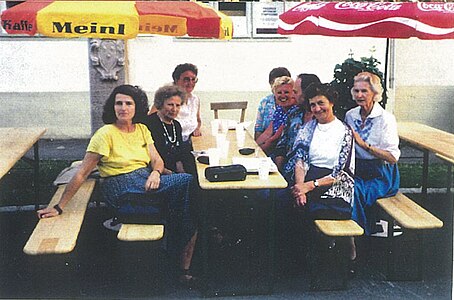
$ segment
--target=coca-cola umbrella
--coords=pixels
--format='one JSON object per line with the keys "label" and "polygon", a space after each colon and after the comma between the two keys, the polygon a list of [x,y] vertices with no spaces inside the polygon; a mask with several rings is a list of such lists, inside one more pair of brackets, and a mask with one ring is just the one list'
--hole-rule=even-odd
{"label": "coca-cola umbrella", "polygon": [[287,11],[279,16],[278,33],[285,34],[318,35],[350,37],[354,36],[392,38],[405,38],[416,37],[422,39],[454,39],[454,3],[414,2],[305,2]]}
{"label": "coca-cola umbrella", "polygon": [[138,33],[177,36],[186,36],[206,38],[231,39],[232,35],[232,22],[229,17],[204,4],[196,2],[164,1],[72,1],[28,0],[4,11],[1,15],[1,25],[8,34],[23,34],[32,35],[39,34],[50,37],[78,37],[116,39],[130,39],[136,37]]}
{"label": "coca-cola umbrella", "polygon": [[387,38],[385,73],[385,89],[387,75],[389,47],[389,39],[415,37],[421,39],[437,40],[454,38],[454,3],[416,2],[304,2],[279,15],[278,33],[285,35],[295,34],[300,35],[316,35],[346,37],[370,37]]}

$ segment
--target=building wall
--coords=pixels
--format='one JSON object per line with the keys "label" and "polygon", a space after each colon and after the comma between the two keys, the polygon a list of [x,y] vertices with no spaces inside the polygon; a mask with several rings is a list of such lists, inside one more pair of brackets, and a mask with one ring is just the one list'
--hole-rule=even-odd
{"label": "building wall", "polygon": [[[299,72],[316,73],[325,82],[331,82],[335,65],[344,61],[352,52],[355,59],[371,55],[371,48],[377,49],[373,53],[384,65],[385,40],[368,38],[294,37],[286,39],[215,41],[179,39],[164,37],[141,37],[127,42],[129,82],[143,87],[149,94],[151,102],[155,88],[171,81],[171,73],[177,63],[194,62],[199,68],[199,81],[196,90],[202,100],[202,115],[208,121],[213,117],[209,109],[209,101],[248,100],[249,104],[246,120],[253,121],[259,99],[269,93],[268,74],[273,67],[287,66],[295,77]],[[90,109],[88,71],[88,42],[84,40],[74,40],[31,38],[0,38],[0,103],[3,108],[0,126],[44,126],[49,128],[46,138],[73,138],[90,137]],[[446,57],[454,45],[453,41],[422,41],[410,39],[396,42],[395,89],[395,102],[392,106],[398,120],[415,120],[454,133],[452,120],[454,87],[454,61]]]}

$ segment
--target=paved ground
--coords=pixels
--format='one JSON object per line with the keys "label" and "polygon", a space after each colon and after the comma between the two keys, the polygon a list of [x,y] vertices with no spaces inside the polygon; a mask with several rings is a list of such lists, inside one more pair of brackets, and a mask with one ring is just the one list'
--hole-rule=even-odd
{"label": "paved ground", "polygon": [[[171,273],[173,268],[159,242],[153,243],[128,243],[117,241],[115,233],[102,227],[102,222],[111,216],[103,206],[88,209],[75,250],[68,255],[27,256],[21,251],[37,222],[33,211],[0,213],[0,298],[113,298],[117,299],[132,298],[189,299],[202,297],[200,290],[189,290],[176,284]],[[442,220],[445,224],[442,229],[424,232],[422,259],[423,267],[423,281],[387,281],[386,250],[387,241],[380,238],[362,238],[358,240],[359,261],[357,275],[351,279],[346,290],[318,292],[310,291],[307,261],[288,259],[287,254],[298,251],[293,244],[277,244],[276,274],[273,279],[272,292],[266,295],[236,296],[231,299],[378,299],[451,299],[453,250],[452,195],[432,194],[424,201],[419,194],[409,195]],[[240,228],[245,227],[250,235],[237,235],[233,229],[229,231],[234,237],[222,251],[211,252],[210,268],[214,281],[210,284],[216,291],[235,296],[235,288],[250,289],[249,293],[266,292],[272,287],[262,280],[265,267],[270,261],[266,259],[257,260],[263,251],[260,244],[247,241],[257,234],[267,235],[260,228],[248,227],[252,223],[239,217],[225,227]],[[88,140],[57,141],[45,140],[41,142],[41,158],[77,160],[83,157]],[[407,232],[397,240],[402,249],[416,249],[411,233]],[[201,269],[200,248],[198,244],[194,264],[196,273]],[[408,259],[407,254],[403,254],[395,265],[414,265]],[[254,245],[259,247],[243,247],[240,245]]]}

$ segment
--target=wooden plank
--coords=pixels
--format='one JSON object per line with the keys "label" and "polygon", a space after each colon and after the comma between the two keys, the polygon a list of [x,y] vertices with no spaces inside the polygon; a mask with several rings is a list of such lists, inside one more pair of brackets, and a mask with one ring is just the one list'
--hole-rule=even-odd
{"label": "wooden plank", "polygon": [[[40,219],[23,250],[27,254],[31,255],[48,254],[58,254],[71,252],[75,247],[77,239],[84,217],[88,202],[95,186],[95,180],[89,179],[83,183],[78,191],[65,207],[63,214],[52,218]],[[51,206],[57,204],[64,190],[66,185],[60,185],[49,204]]]}
{"label": "wooden plank", "polygon": [[392,217],[402,226],[409,229],[431,229],[440,228],[443,226],[443,222],[439,219],[407,197],[401,193],[399,193],[393,197],[378,199],[377,201],[378,205],[379,205]]}
{"label": "wooden plank", "polygon": [[323,234],[330,236],[360,236],[364,234],[364,230],[353,220],[315,220],[316,225]]}
{"label": "wooden plank", "polygon": [[132,224],[122,224],[119,232],[117,236],[118,239],[124,241],[154,241],[162,239],[164,234],[164,225],[154,225]]}
{"label": "wooden plank", "polygon": [[[287,187],[287,182],[279,172],[270,173],[268,180],[260,180],[257,174],[248,174],[245,181],[215,182],[209,182],[205,177],[205,169],[209,166],[198,162],[196,164],[200,188],[208,190],[243,189],[278,189]],[[199,151],[206,150],[210,148],[216,147],[216,138],[210,134],[212,133],[204,129],[202,136],[192,138],[194,150]],[[226,159],[221,159],[221,165],[228,165],[232,163],[232,156],[241,156],[238,151],[238,147],[236,141],[236,134],[234,130],[229,130],[227,134],[227,139],[230,140],[228,158]],[[266,157],[265,153],[259,148],[251,135],[246,130],[246,135],[244,147],[255,148],[258,156],[259,157]]]}
{"label": "wooden plank", "polygon": [[26,154],[46,131],[46,128],[0,128],[0,179],[14,166],[14,164],[18,161]]}
{"label": "wooden plank", "polygon": [[437,157],[443,160],[452,164],[454,164],[454,159],[451,159],[440,154],[436,154]]}
{"label": "wooden plank", "polygon": [[420,148],[426,149],[437,154],[437,153],[447,158],[447,159],[454,160],[454,134],[449,133],[426,125],[414,122],[398,122],[398,131],[399,137],[403,140],[408,142]]}

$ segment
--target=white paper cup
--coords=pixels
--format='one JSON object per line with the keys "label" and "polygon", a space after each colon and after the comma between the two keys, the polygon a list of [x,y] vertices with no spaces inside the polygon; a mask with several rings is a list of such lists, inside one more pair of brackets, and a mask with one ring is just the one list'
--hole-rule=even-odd
{"label": "white paper cup", "polygon": [[242,135],[237,135],[236,137],[237,147],[239,148],[243,148],[245,143],[245,136],[244,134]]}
{"label": "white paper cup", "polygon": [[226,134],[222,134],[220,133],[216,135],[216,146],[218,149],[222,149],[224,142],[225,140],[226,142]]}
{"label": "white paper cup", "polygon": [[228,120],[220,119],[219,122],[219,132],[222,134],[226,134],[228,131],[229,127]]}
{"label": "white paper cup", "polygon": [[208,150],[209,162],[209,166],[219,166],[220,164],[220,150],[217,148],[209,148]]}
{"label": "white paper cup", "polygon": [[218,134],[219,130],[219,120],[217,119],[211,121],[211,132],[213,136],[216,136]]}
{"label": "white paper cup", "polygon": [[228,157],[230,142],[227,140],[223,140],[220,148],[221,153],[220,157],[223,159],[227,158]]}
{"label": "white paper cup", "polygon": [[258,171],[259,179],[262,180],[268,180],[269,176],[270,168],[270,163],[268,159],[267,158],[263,158],[259,160],[259,166]]}

